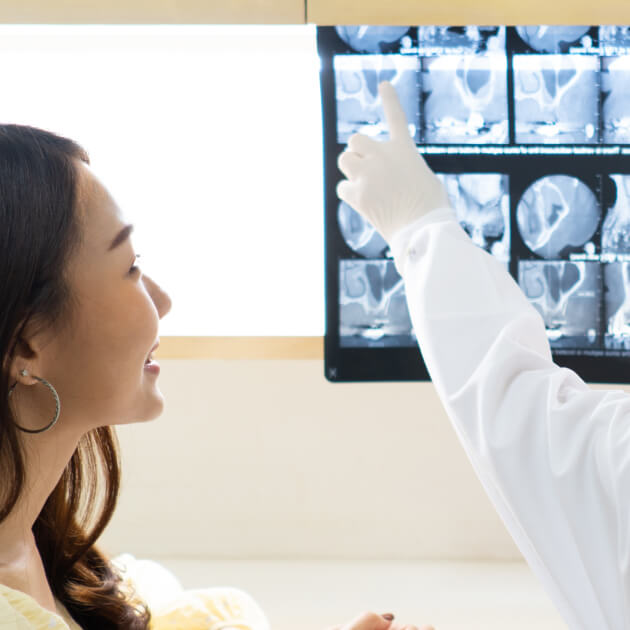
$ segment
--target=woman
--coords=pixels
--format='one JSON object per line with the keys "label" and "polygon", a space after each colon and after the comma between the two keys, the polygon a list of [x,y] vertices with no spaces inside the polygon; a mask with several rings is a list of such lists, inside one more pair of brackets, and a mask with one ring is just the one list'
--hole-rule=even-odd
{"label": "woman", "polygon": [[404,278],[409,309],[422,352],[433,381],[460,438],[484,486],[527,561],[546,588],[570,628],[589,630],[618,630],[630,628],[630,397],[621,392],[592,391],[575,373],[553,364],[544,322],[500,263],[472,243],[457,223],[442,186],[421,157],[409,135],[405,115],[390,83],[379,86],[392,139],[382,144],[360,135],[353,136],[338,163],[347,178],[338,187],[339,196],[369,219],[390,244],[398,270]]}
{"label": "woman", "polygon": [[[158,344],[158,323],[171,309],[170,297],[138,267],[129,235],[131,231],[112,197],[90,169],[87,153],[73,141],[28,126],[0,125],[0,354],[2,361],[0,388],[0,628],[38,629],[43,628],[124,629],[200,627],[192,624],[193,613],[207,620],[208,627],[261,630],[269,625],[251,598],[239,591],[221,592],[218,606],[213,591],[196,592],[195,606],[206,609],[190,611],[190,602],[182,599],[185,610],[170,609],[154,616],[117,569],[94,545],[113,514],[119,489],[120,475],[115,435],[111,425],[151,420],[162,413],[163,399],[157,384],[159,366],[150,360]],[[392,617],[366,614],[343,628],[347,630],[395,630]]]}

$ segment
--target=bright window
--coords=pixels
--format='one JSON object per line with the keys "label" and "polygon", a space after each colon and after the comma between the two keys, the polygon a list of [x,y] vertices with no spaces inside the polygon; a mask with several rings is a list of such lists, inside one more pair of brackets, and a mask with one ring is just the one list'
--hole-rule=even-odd
{"label": "bright window", "polygon": [[161,335],[219,336],[223,335],[322,336],[324,331],[323,197],[319,67],[313,26],[216,26],[0,25],[0,67],[2,71],[1,121],[42,127],[78,140],[89,152],[94,170],[117,200],[126,219],[137,225],[132,239],[142,267],[173,296],[173,311],[162,323]]}

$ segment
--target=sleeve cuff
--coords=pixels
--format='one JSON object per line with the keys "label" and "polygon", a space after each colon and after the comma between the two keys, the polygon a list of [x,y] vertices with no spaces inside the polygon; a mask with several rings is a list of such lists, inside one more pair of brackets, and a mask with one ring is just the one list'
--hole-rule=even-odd
{"label": "sleeve cuff", "polygon": [[391,239],[390,247],[398,273],[403,276],[404,269],[411,245],[414,239],[414,235],[427,225],[449,221],[457,221],[454,211],[450,208],[440,208],[431,211],[415,221],[401,229],[397,231]]}

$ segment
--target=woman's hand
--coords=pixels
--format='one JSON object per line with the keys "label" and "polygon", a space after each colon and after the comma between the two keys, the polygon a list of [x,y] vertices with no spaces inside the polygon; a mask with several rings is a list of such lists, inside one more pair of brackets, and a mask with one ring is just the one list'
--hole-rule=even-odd
{"label": "woman's hand", "polygon": [[442,184],[419,154],[416,146],[409,133],[406,117],[393,86],[388,81],[378,85],[390,137],[389,141],[379,142],[360,134],[354,134],[349,140],[347,148],[338,158],[338,166],[347,179],[340,182],[337,188],[338,196],[366,218],[389,243],[396,232],[433,210],[450,206],[446,192]]}
{"label": "woman's hand", "polygon": [[433,626],[424,626],[420,629],[414,625],[396,624],[393,623],[394,616],[390,614],[383,615],[379,615],[375,613],[368,612],[361,615],[351,622],[345,625],[332,627],[330,630],[434,630]]}

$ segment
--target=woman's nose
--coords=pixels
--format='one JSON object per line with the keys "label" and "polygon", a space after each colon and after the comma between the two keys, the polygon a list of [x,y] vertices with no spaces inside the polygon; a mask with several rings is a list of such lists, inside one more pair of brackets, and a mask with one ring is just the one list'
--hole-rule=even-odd
{"label": "woman's nose", "polygon": [[171,309],[172,305],[172,301],[169,295],[152,279],[148,275],[143,275],[143,277],[147,290],[155,305],[160,319],[164,317]]}
{"label": "woman's nose", "polygon": [[158,311],[160,319],[164,317],[171,310],[172,306],[172,301],[170,297],[163,289],[159,288],[159,291],[161,299],[161,303],[158,307]]}

